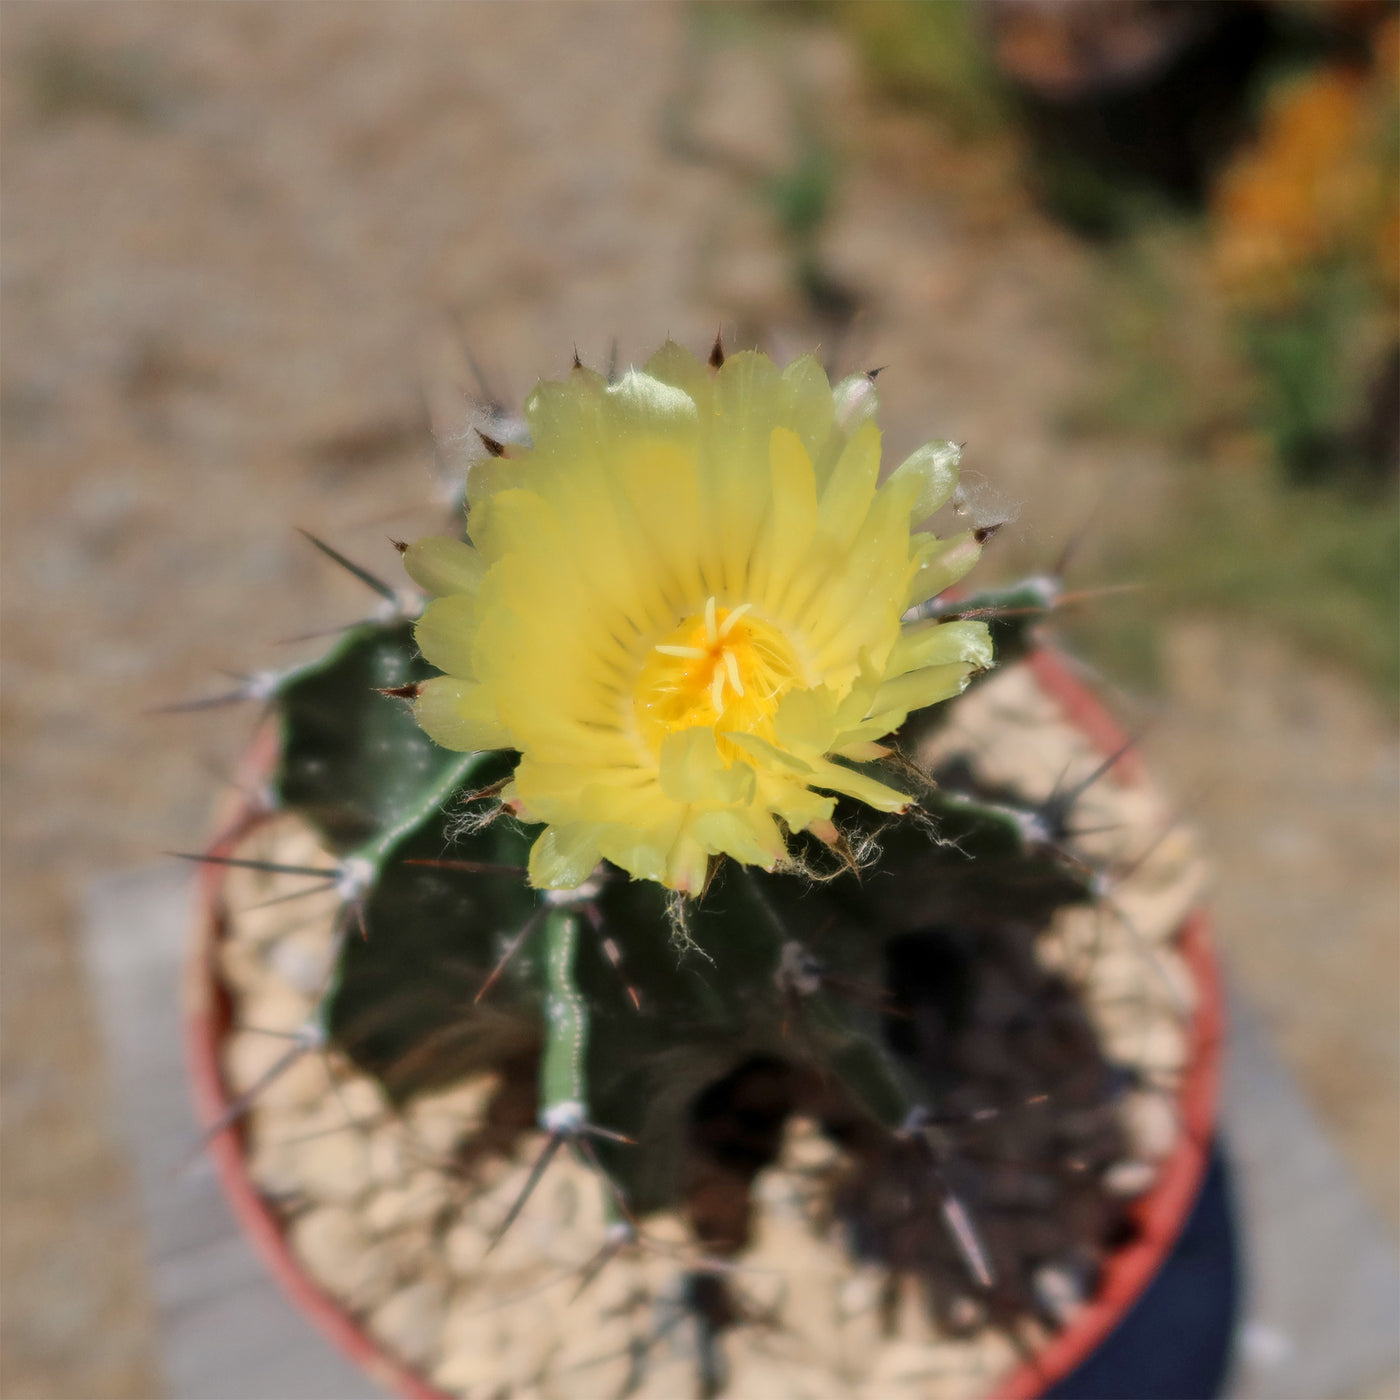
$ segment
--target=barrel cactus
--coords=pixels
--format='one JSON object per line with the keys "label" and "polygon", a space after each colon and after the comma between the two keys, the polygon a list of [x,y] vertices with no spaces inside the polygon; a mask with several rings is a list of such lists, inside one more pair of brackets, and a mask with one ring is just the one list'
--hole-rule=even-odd
{"label": "barrel cactus", "polygon": [[[398,1105],[488,1071],[530,1111],[540,1146],[527,1180],[494,1231],[499,1242],[555,1162],[572,1157],[604,1184],[610,1227],[597,1242],[602,1253],[645,1247],[648,1220],[667,1210],[689,1219],[698,1259],[740,1256],[751,1228],[750,1188],[793,1114],[815,1124],[856,1162],[836,1204],[857,1255],[911,1273],[937,1257],[994,1311],[1035,1305],[1005,1276],[950,1147],[950,1124],[1007,1109],[962,1097],[947,1043],[982,949],[1028,942],[1063,910],[1101,897],[1106,867],[1071,846],[1072,791],[1027,794],[989,781],[937,745],[947,715],[992,666],[1016,658],[1055,600],[1050,580],[950,598],[991,532],[971,526],[942,538],[925,523],[956,496],[959,447],[934,441],[882,476],[873,375],[831,382],[810,355],[781,368],[757,352],[699,358],[669,343],[645,364],[610,380],[580,366],[535,390],[509,443],[489,436],[467,479],[465,530],[398,545],[416,592],[388,585],[323,546],[386,597],[379,615],[347,628],[320,659],[248,685],[274,711],[281,739],[267,804],[305,819],[334,861],[287,866],[216,853],[206,861],[260,864],[339,898],[335,963],[293,1053],[333,1047]],[[728,1315],[709,1290],[691,1300],[712,1324]],[[1100,1067],[1093,1103],[1113,1094],[1110,1066]],[[1026,1103],[1037,1087],[1011,1078],[1006,1095]]]}

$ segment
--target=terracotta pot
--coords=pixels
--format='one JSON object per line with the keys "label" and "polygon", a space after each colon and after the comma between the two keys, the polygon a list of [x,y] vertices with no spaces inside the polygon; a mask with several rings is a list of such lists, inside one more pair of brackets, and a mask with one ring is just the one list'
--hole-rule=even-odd
{"label": "terracotta pot", "polygon": [[[1222,989],[1204,910],[1186,919],[1177,946],[1195,978],[1198,994],[1178,1098],[1181,1137],[1173,1154],[1160,1165],[1155,1186],[1131,1205],[1136,1238],[1106,1260],[1097,1295],[1044,1349],[1001,1380],[987,1400],[1027,1400],[1043,1394],[1079,1368],[1108,1339],[1167,1261],[1193,1210],[1209,1165],[1220,1081],[1224,1026]],[[289,1248],[280,1220],[256,1190],[245,1165],[240,1127],[235,1123],[217,1134],[209,1145],[228,1202],[280,1285],[336,1346],[387,1388],[411,1400],[453,1400],[379,1347],[354,1316],[313,1282]],[[228,1113],[233,1097],[220,1068],[220,1049],[231,1023],[231,1002],[216,973],[216,951],[228,928],[222,896],[227,869],[213,864],[201,866],[198,928],[187,980],[186,1039],[194,1100],[201,1122],[212,1127]],[[1056,653],[1042,648],[1028,660],[1040,688],[1060,705],[1065,716],[1105,756],[1124,748],[1125,734],[1103,705]],[[210,854],[228,854],[264,816],[245,798],[209,847]],[[276,735],[270,727],[260,734],[246,760],[248,773],[264,777],[275,759]],[[1137,753],[1128,751],[1115,767],[1120,781],[1139,783],[1145,779]]]}

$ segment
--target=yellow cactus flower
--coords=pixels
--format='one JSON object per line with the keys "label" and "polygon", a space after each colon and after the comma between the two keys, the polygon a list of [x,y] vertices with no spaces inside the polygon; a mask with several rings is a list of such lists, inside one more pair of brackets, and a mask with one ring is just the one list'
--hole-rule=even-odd
{"label": "yellow cactus flower", "polygon": [[867,761],[884,755],[877,743],[916,709],[956,694],[992,657],[986,625],[973,621],[901,625],[905,610],[943,590],[973,565],[981,548],[972,531],[944,540],[910,530],[948,500],[956,484],[958,448],[935,442],[915,453],[881,486],[873,384],[862,375],[832,387],[813,357],[780,369],[761,353],[734,354],[716,371],[672,343],[612,385],[585,369],[537,387],[525,407],[532,445],[472,468],[467,543],[442,536],[418,541],[404,555],[410,577],[434,596],[416,627],[422,655],[447,674],[424,683],[415,707],[419,723],[436,742],[454,750],[515,749],[521,756],[504,798],[526,821],[546,823],[530,854],[530,879],[537,888],[575,888],[606,858],[632,875],[690,894],[702,889],[711,857],[724,855],[771,870],[786,858],[785,831],[809,830],[832,841],[835,793],[896,813],[912,798],[840,760]]}

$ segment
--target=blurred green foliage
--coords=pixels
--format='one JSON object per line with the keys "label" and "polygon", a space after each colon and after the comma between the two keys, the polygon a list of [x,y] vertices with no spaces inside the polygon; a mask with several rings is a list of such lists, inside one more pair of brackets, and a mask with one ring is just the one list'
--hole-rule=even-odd
{"label": "blurred green foliage", "polygon": [[1164,627],[1190,612],[1232,615],[1244,626],[1263,624],[1292,637],[1313,654],[1355,671],[1390,701],[1400,699],[1400,618],[1397,614],[1396,580],[1400,575],[1400,514],[1389,500],[1381,506],[1320,487],[1281,489],[1266,460],[1257,463],[1183,469],[1176,511],[1150,547],[1111,552],[1096,581],[1137,583],[1142,589],[1120,600],[1102,598],[1063,628],[1068,640],[1115,678],[1154,690],[1160,683],[1156,638]]}
{"label": "blurred green foliage", "polygon": [[962,0],[833,0],[824,8],[857,45],[864,64],[877,89],[898,100],[934,112],[957,133],[972,137],[1004,127],[1010,116],[1006,96],[977,25],[974,7]]}
{"label": "blurred green foliage", "polygon": [[[1140,583],[1144,590],[1124,600],[1099,602],[1068,629],[1073,640],[1110,672],[1134,684],[1156,687],[1155,632],[1185,610],[1225,612],[1282,630],[1322,657],[1349,666],[1389,697],[1400,697],[1400,520],[1394,482],[1358,461],[1337,425],[1354,420],[1379,357],[1374,324],[1363,334],[1351,289],[1339,281],[1319,290],[1315,324],[1290,316],[1242,327],[1214,295],[1203,267],[1198,232],[1190,221],[1178,220],[1147,229],[1098,257],[1090,294],[1096,312],[1086,325],[1086,357],[1095,368],[1093,392],[1068,407],[1062,426],[1068,435],[1138,439],[1171,454],[1176,489],[1149,541],[1137,538],[1119,554],[1107,549],[1097,583]],[[1288,461],[1311,461],[1313,474],[1280,470]],[[1277,358],[1273,373],[1259,372],[1263,355]]]}
{"label": "blurred green foliage", "polygon": [[1381,368],[1387,344],[1375,334],[1376,311],[1373,298],[1351,267],[1339,263],[1321,271],[1295,305],[1284,311],[1242,313],[1236,328],[1243,352],[1258,375],[1253,402],[1257,419],[1268,435],[1279,463],[1288,477],[1305,482],[1331,477],[1359,482],[1383,464],[1363,462],[1357,431],[1367,412],[1369,393]]}

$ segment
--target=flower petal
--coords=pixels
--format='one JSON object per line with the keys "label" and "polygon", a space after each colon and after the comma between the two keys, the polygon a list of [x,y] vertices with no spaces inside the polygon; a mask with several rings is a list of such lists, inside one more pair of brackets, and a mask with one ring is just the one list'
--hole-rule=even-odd
{"label": "flower petal", "polygon": [[497,716],[493,695],[486,687],[452,676],[432,678],[421,685],[415,705],[415,718],[430,738],[446,749],[466,752],[512,747],[514,738]]}
{"label": "flower petal", "polygon": [[852,434],[834,467],[822,495],[819,514],[819,530],[839,548],[847,548],[865,522],[876,491],[880,463],[881,435],[874,422],[865,422]]}
{"label": "flower petal", "polygon": [[528,864],[530,884],[538,889],[574,889],[590,877],[602,857],[598,842],[599,828],[591,822],[548,826],[532,845]]}
{"label": "flower petal", "polygon": [[833,397],[837,424],[848,433],[854,432],[861,424],[872,418],[878,410],[878,396],[873,377],[867,373],[857,373],[846,377],[833,386]]}
{"label": "flower petal", "polygon": [[772,498],[763,532],[756,546],[750,572],[751,589],[766,610],[777,615],[795,569],[808,550],[818,522],[818,507],[813,466],[800,437],[790,429],[776,426],[771,433],[769,447]]}
{"label": "flower petal", "polygon": [[920,447],[891,474],[890,481],[910,478],[919,480],[919,490],[909,516],[916,523],[932,515],[950,499],[957,485],[962,451],[960,445],[950,441],[935,441]]}
{"label": "flower petal", "polygon": [[900,711],[906,714],[957,695],[965,688],[973,667],[967,663],[954,663],[926,667],[886,681],[877,693],[872,710],[877,713],[889,710]]}
{"label": "flower petal", "polygon": [[710,854],[726,854],[744,863],[757,865],[770,870],[786,855],[785,844],[772,818],[765,813],[751,808],[732,808],[714,810],[696,814],[689,823],[689,832]]}
{"label": "flower petal", "polygon": [[942,541],[931,535],[915,537],[919,542],[918,565],[906,595],[906,606],[915,606],[936,596],[961,579],[978,562],[983,546],[976,540],[974,531],[969,530]]}
{"label": "flower petal", "polygon": [[684,391],[691,398],[698,412],[704,412],[708,407],[712,392],[713,371],[696,356],[670,339],[645,362],[644,371],[656,380]]}
{"label": "flower petal", "polygon": [[667,855],[664,871],[662,875],[648,877],[658,879],[667,886],[684,894],[698,894],[703,890],[709,871],[710,856],[701,843],[686,832],[682,832],[676,839]]}
{"label": "flower petal", "polygon": [[885,672],[887,679],[924,667],[962,662],[980,671],[993,665],[993,646],[989,627],[984,621],[966,619],[946,622],[930,622],[905,629],[892,650]]}
{"label": "flower petal", "polygon": [[770,767],[775,767],[780,771],[785,770],[806,776],[814,772],[814,766],[802,758],[756,735],[737,732],[726,733],[726,739]]}
{"label": "flower petal", "polygon": [[454,676],[468,678],[473,677],[472,652],[476,629],[476,602],[471,596],[458,593],[438,598],[428,604],[415,626],[415,639],[421,653],[430,664]]}
{"label": "flower petal", "polygon": [[406,572],[428,595],[473,594],[489,566],[476,549],[460,540],[443,536],[422,538],[411,544],[402,556]]}
{"label": "flower petal", "polygon": [[824,687],[817,689],[791,691],[783,698],[773,718],[774,738],[781,747],[803,755],[822,755],[829,750],[837,732],[836,715],[837,707],[835,698],[829,690]]}
{"label": "flower petal", "polygon": [[602,855],[636,879],[649,880],[675,887],[670,867],[671,855],[677,841],[671,831],[656,831],[611,823],[600,831],[599,843]]}
{"label": "flower petal", "polygon": [[627,433],[653,434],[662,438],[688,433],[698,422],[697,406],[693,398],[683,389],[664,382],[644,372],[633,369],[626,372],[618,382],[607,387],[609,417],[612,423]]}
{"label": "flower petal", "polygon": [[672,732],[662,744],[659,757],[659,776],[662,792],[673,801],[686,804],[695,803],[741,804],[751,801],[754,791],[754,775],[751,767],[742,761],[727,765],[718,749],[715,731],[709,727],[698,726]]}
{"label": "flower petal", "polygon": [[914,799],[909,796],[834,762],[824,761],[814,767],[814,773],[810,781],[815,786],[848,795],[878,810],[889,812],[904,812]]}
{"label": "flower petal", "polygon": [[889,747],[867,740],[849,742],[833,750],[836,755],[861,763],[870,763],[877,762],[889,756],[892,751]]}
{"label": "flower petal", "polygon": [[844,441],[843,436],[835,431],[835,414],[832,393],[828,377],[815,356],[808,354],[796,359],[782,371],[783,406],[781,421],[800,436],[812,462],[819,491],[824,485]]}
{"label": "flower petal", "polygon": [[763,803],[794,832],[830,819],[835,810],[836,800],[828,795],[816,793],[801,783],[789,779],[763,785]]}

